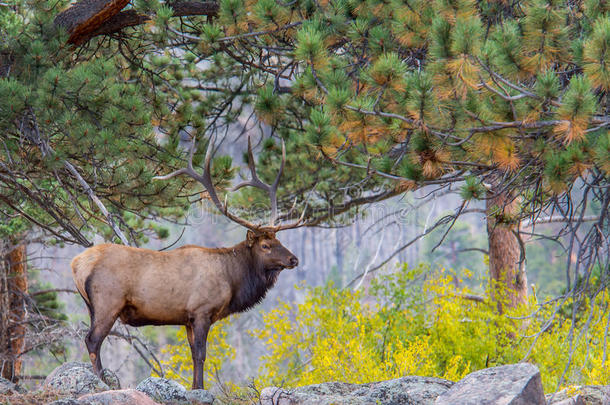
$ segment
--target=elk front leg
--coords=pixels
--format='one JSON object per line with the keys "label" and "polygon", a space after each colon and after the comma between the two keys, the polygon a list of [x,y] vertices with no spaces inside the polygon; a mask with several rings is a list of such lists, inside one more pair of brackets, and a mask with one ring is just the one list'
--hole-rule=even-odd
{"label": "elk front leg", "polygon": [[187,337],[189,337],[189,341],[191,348],[194,372],[192,389],[203,389],[203,370],[206,354],[206,347],[207,337],[211,323],[209,320],[197,320],[187,327]]}

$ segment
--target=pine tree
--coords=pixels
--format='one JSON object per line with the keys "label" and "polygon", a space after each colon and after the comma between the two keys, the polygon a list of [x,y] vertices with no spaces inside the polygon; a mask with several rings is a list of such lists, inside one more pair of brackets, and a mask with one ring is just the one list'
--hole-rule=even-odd
{"label": "pine tree", "polygon": [[[514,292],[507,300],[511,306],[526,299],[527,285],[518,225],[525,217],[536,218],[543,211],[570,205],[575,184],[588,183],[603,212],[608,212],[610,144],[607,56],[610,27],[605,3],[540,0],[512,2],[460,0],[340,1],[282,3],[221,1],[215,28],[224,32],[225,38],[200,37],[207,47],[240,55],[232,59],[257,75],[262,87],[256,106],[259,117],[279,131],[310,144],[335,165],[360,170],[368,188],[403,191],[431,184],[463,184],[465,200],[486,199],[491,278],[505,282]],[[287,130],[296,114],[287,114],[286,106],[296,102],[305,121],[304,130]],[[283,74],[291,81],[289,93],[277,87],[277,78]],[[603,237],[592,243],[602,258],[608,247]],[[602,214],[597,225],[607,234],[607,216]],[[200,30],[196,27],[187,33],[196,37]],[[593,263],[583,261],[586,273]]]}

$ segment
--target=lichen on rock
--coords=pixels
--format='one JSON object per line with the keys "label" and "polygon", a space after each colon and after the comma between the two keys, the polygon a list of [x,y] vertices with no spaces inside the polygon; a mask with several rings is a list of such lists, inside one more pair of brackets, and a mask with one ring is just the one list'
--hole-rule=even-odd
{"label": "lichen on rock", "polygon": [[[97,392],[106,391],[112,388],[93,373],[91,365],[83,362],[70,362],[61,365],[51,372],[44,381],[43,389],[51,389],[63,394],[74,396]],[[115,375],[113,379],[118,383],[118,379]],[[107,376],[112,372],[106,371]]]}
{"label": "lichen on rock", "polygon": [[198,390],[188,391],[181,385],[174,381],[163,378],[153,377],[149,377],[136,386],[136,390],[141,391],[149,396],[158,402],[175,404],[180,405],[207,405],[213,403],[214,397],[207,390]]}

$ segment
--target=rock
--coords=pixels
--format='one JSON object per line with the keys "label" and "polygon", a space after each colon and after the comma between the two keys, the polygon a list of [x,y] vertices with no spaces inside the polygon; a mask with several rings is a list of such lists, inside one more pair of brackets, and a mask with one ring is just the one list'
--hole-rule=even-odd
{"label": "rock", "polygon": [[25,391],[20,387],[16,384],[12,382],[7,379],[0,377],[0,395],[11,395],[15,394],[24,393]]}
{"label": "rock", "polygon": [[519,363],[511,365],[501,366],[477,371],[469,374],[436,399],[435,405],[546,405],[539,369],[528,363]]}
{"label": "rock", "polygon": [[80,405],[79,401],[75,399],[61,399],[49,403],[46,405]]}
{"label": "rock", "polygon": [[209,405],[213,404],[215,398],[212,394],[205,390],[200,389],[196,390],[186,391],[186,398],[188,403],[192,405]]}
{"label": "rock", "polygon": [[61,365],[51,372],[47,377],[43,385],[43,389],[51,389],[56,391],[61,394],[65,394],[73,396],[109,390],[109,386],[101,380],[93,373],[91,365],[83,362],[69,362]]}
{"label": "rock", "polygon": [[577,395],[577,396],[569,398],[566,399],[558,402],[554,402],[551,404],[556,405],[586,405],[584,401],[580,395]]}
{"label": "rock", "polygon": [[[556,405],[572,405],[568,402],[564,403],[562,402],[568,400],[575,396],[580,398],[583,405],[610,405],[610,386],[593,385],[589,386],[577,386],[561,390],[554,394],[548,394],[546,398],[549,404]],[[574,405],[579,405],[581,404],[575,401]]]}
{"label": "rock", "polygon": [[143,392],[155,400],[162,403],[168,403],[180,405],[207,405],[213,403],[214,397],[207,390],[198,390],[188,391],[181,385],[174,381],[162,378],[150,377],[141,382],[136,388],[136,390]]}
{"label": "rock", "polygon": [[154,405],[160,405],[148,396],[140,391],[132,389],[127,389],[125,390],[114,390],[97,393],[86,394],[78,398],[77,405]]}
{"label": "rock", "polygon": [[[121,390],[121,387],[119,379],[117,375],[112,371],[108,369],[103,369],[102,372],[102,381],[107,384],[110,388],[112,390]],[[93,368],[92,365],[88,364],[88,369],[93,372]]]}
{"label": "rock", "polygon": [[137,385],[136,390],[143,392],[155,400],[162,402],[173,401],[178,401],[182,402],[186,401],[186,389],[178,383],[174,381],[162,378],[152,377],[148,377]]}
{"label": "rock", "polygon": [[273,387],[269,387],[262,390],[260,400],[261,405],[299,405],[303,404],[334,405],[346,405],[350,404],[357,405],[392,405],[396,404],[415,405],[432,405],[438,396],[449,389],[453,383],[449,381],[436,378],[408,376],[392,380],[380,382],[363,384],[353,384],[337,382],[325,383],[301,387],[290,390]]}

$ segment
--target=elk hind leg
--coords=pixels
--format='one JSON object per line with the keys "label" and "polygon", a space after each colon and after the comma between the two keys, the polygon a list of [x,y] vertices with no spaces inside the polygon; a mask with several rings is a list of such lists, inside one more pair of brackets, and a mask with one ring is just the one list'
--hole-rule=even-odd
{"label": "elk hind leg", "polygon": [[[92,299],[90,304],[91,326],[89,332],[86,337],[85,341],[93,367],[94,373],[101,378],[103,369],[100,354],[101,345],[111,330],[123,306],[123,301],[106,296],[98,300]],[[88,297],[92,297],[89,291],[87,291]]]}
{"label": "elk hind leg", "polygon": [[93,367],[93,370],[96,375],[101,378],[103,369],[100,356],[100,351],[102,343],[109,333],[117,318],[118,314],[110,317],[105,317],[101,320],[97,319],[93,322],[90,330],[86,337],[86,344]]}

